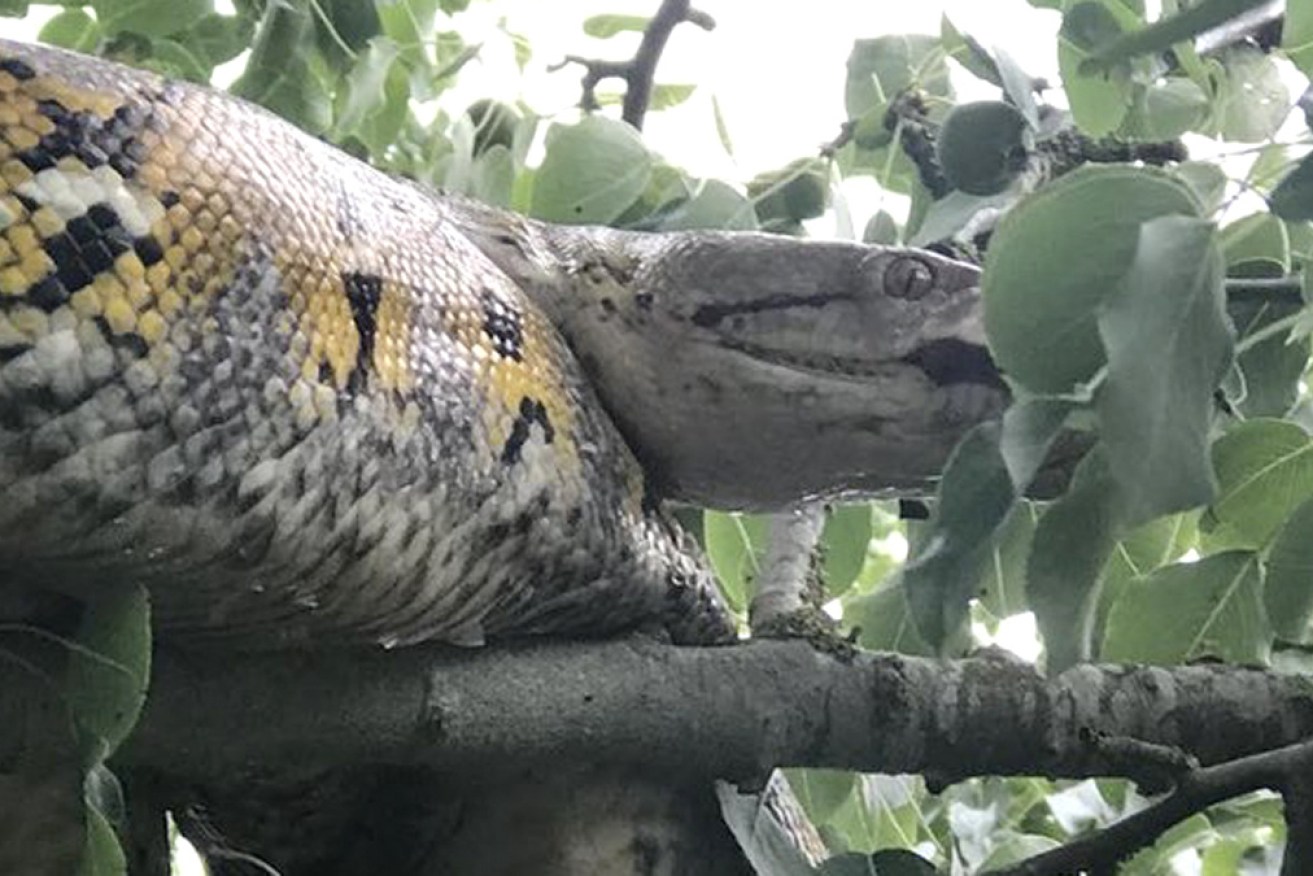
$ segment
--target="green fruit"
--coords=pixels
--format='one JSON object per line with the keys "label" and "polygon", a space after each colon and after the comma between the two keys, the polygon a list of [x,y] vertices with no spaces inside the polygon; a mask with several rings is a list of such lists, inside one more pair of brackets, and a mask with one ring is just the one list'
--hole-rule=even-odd
{"label": "green fruit", "polygon": [[991,195],[1003,191],[1027,168],[1034,137],[1022,113],[1012,105],[997,100],[965,104],[955,107],[944,120],[936,145],[937,158],[944,175],[954,188],[973,195]]}

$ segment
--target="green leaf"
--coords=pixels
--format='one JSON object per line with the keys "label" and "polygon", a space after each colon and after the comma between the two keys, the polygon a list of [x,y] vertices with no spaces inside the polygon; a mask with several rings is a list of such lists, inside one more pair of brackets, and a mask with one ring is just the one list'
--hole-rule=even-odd
{"label": "green leaf", "polygon": [[857,775],[851,772],[827,769],[788,769],[784,772],[791,788],[809,817],[817,824],[827,821],[855,790]]}
{"label": "green leaf", "polygon": [[1271,211],[1277,216],[1288,221],[1306,221],[1313,220],[1313,153],[1304,157],[1281,181],[1273,191],[1268,200]]}
{"label": "green leaf", "polygon": [[1000,223],[992,239],[983,279],[986,327],[992,353],[1003,371],[1027,388],[1040,393],[1063,393],[1092,378],[1106,361],[1096,322],[1102,304],[1134,261],[1142,222],[1165,215],[1197,216],[1200,208],[1189,188],[1171,175],[1148,168],[1111,165],[1081,168],[1047,186],[1019,204]]}
{"label": "green leaf", "polygon": [[703,541],[708,559],[727,600],[736,612],[745,612],[754,590],[754,583],[760,572],[760,564],[768,545],[768,522],[760,515],[729,513],[707,510],[703,516]]}
{"label": "green leaf", "polygon": [[93,807],[87,807],[87,820],[86,845],[82,861],[75,876],[127,876],[127,865],[126,858],[113,829],[103,814]]}
{"label": "green leaf", "polygon": [[1001,84],[1007,98],[1023,115],[1031,131],[1038,131],[1041,127],[1038,106],[1035,99],[1036,89],[1036,79],[1028,74],[1007,52],[996,48],[995,53],[997,66],[1002,80]]}
{"label": "green leaf", "polygon": [[[1310,345],[1307,337],[1290,340],[1283,334],[1278,334],[1246,349],[1238,358],[1236,364],[1244,379],[1244,396],[1230,401],[1247,418],[1286,416],[1298,399],[1300,380],[1308,364]],[[1242,338],[1302,310],[1299,304],[1256,301],[1228,301],[1228,311]],[[1248,263],[1270,265],[1275,269],[1267,272],[1268,276],[1281,275],[1280,267],[1272,262]]]}
{"label": "green leaf", "polygon": [[637,132],[626,124],[599,116],[591,116],[574,125],[555,125],[548,131],[546,155],[537,173],[532,196],[531,216],[549,221],[577,224],[606,224],[618,218],[644,191],[653,172],[653,159]]}
{"label": "green leaf", "polygon": [[0,0],[0,17],[23,17],[28,14],[29,0]]}
{"label": "green leaf", "polygon": [[996,423],[984,423],[972,429],[961,439],[947,463],[936,494],[935,508],[927,531],[903,569],[902,579],[920,636],[937,648],[957,633],[967,619],[969,601],[976,596],[982,564],[993,537],[1004,522],[1016,498],[1010,476],[999,447],[1000,426]]}
{"label": "green leaf", "polygon": [[145,698],[150,672],[151,641],[148,598],[144,588],[137,586],[107,588],[85,606],[65,675],[66,696],[77,723],[98,741],[101,750],[93,753],[98,761],[114,751],[134,725]]}
{"label": "green leaf", "polygon": [[692,198],[665,215],[659,223],[659,229],[665,231],[699,229],[742,230],[755,230],[758,226],[756,215],[751,201],[732,186],[719,180],[711,179],[700,182]]}
{"label": "green leaf", "polygon": [[1093,448],[1078,467],[1068,492],[1051,504],[1037,524],[1027,570],[1027,601],[1033,612],[1047,651],[1047,672],[1054,674],[1093,657],[1093,634],[1100,591],[1100,574],[1123,530],[1117,517],[1117,493],[1102,447]]}
{"label": "green leaf", "polygon": [[405,72],[398,63],[400,48],[388,37],[376,37],[370,41],[367,49],[357,55],[339,93],[333,136],[338,141],[353,137],[366,145],[372,156],[381,157],[400,132],[408,112],[409,86]]}
{"label": "green leaf", "polygon": [[323,31],[319,37],[319,44],[322,52],[334,59],[334,66],[340,67],[350,63],[352,59],[350,53],[362,50],[370,40],[381,33],[381,22],[374,3],[360,0],[313,0],[323,14],[316,24]]}
{"label": "green leaf", "polygon": [[1009,186],[1026,170],[1034,143],[1030,128],[1023,114],[1012,105],[999,101],[981,101],[957,105],[951,110],[943,122],[936,145],[936,156],[947,179],[955,188],[972,195],[985,196],[997,194]]}
{"label": "green leaf", "polygon": [[912,617],[905,590],[901,583],[885,585],[871,593],[857,597],[845,604],[844,623],[847,628],[857,631],[857,643],[867,650],[888,651],[917,656],[935,656],[936,652],[920,635]]}
{"label": "green leaf", "polygon": [[321,75],[324,71],[324,63],[316,48],[314,22],[308,10],[284,4],[270,3],[257,30],[246,70],[230,89],[236,95],[258,103],[312,133],[321,133],[329,127],[332,114],[330,94]]}
{"label": "green leaf", "polygon": [[[919,227],[909,242],[913,246],[923,246],[952,238],[965,228],[984,211],[1005,208],[1018,200],[1018,194],[1010,190],[987,196],[971,195],[959,190],[952,190],[942,197],[931,201],[926,208]],[[910,220],[908,227],[912,227]]]}
{"label": "green leaf", "polygon": [[475,158],[471,171],[469,194],[482,202],[505,208],[510,208],[515,179],[515,166],[510,152],[506,147],[498,145],[491,148]]}
{"label": "green leaf", "polygon": [[849,119],[858,119],[877,109],[882,114],[889,101],[903,91],[914,86],[931,96],[951,98],[952,91],[943,51],[937,38],[923,35],[895,35],[855,41],[847,62],[845,102]]}
{"label": "green leaf", "polygon": [[996,62],[991,53],[973,37],[960,31],[945,14],[941,16],[940,35],[941,43],[945,52],[976,77],[999,87],[1003,86],[1002,78]]}
{"label": "green leaf", "polygon": [[697,84],[658,84],[653,87],[650,100],[650,109],[656,111],[668,109],[683,103],[692,95],[697,88]]}
{"label": "green leaf", "polygon": [[1176,164],[1172,171],[1188,185],[1200,204],[1204,215],[1210,215],[1220,207],[1225,193],[1228,179],[1224,171],[1215,163],[1204,161],[1187,161]]}
{"label": "green leaf", "polygon": [[1313,495],[1313,442],[1300,427],[1288,421],[1256,419],[1239,424],[1214,443],[1212,455],[1219,488],[1218,497],[1201,520],[1200,528],[1209,549],[1234,548],[1263,549],[1295,508]]}
{"label": "green leaf", "polygon": [[1196,544],[1198,532],[1198,514],[1193,512],[1162,517],[1142,525],[1118,541],[1102,572],[1100,601],[1095,636],[1096,641],[1101,641],[1105,630],[1108,612],[1132,580],[1146,576],[1161,567],[1178,559]]}
{"label": "green leaf", "polygon": [[1215,78],[1216,95],[1212,131],[1228,141],[1257,143],[1274,138],[1288,114],[1291,104],[1290,96],[1279,69],[1270,58],[1257,48],[1249,45],[1238,45],[1227,48],[1218,57],[1223,75]]}
{"label": "green leaf", "polygon": [[1044,397],[1018,398],[1005,412],[999,443],[1000,451],[1016,491],[1020,494],[1030,485],[1075,406],[1070,400]]}
{"label": "green leaf", "polygon": [[764,226],[771,229],[773,223],[781,223],[787,226],[794,226],[804,220],[819,217],[829,205],[829,170],[825,161],[818,158],[796,159],[778,170],[761,173],[747,183],[747,192],[754,202],[755,213]]}
{"label": "green leaf", "polygon": [[1271,636],[1262,601],[1263,575],[1256,553],[1237,551],[1211,555],[1197,562],[1177,564],[1161,568],[1147,578],[1130,583],[1110,612],[1101,657],[1108,661],[1177,664],[1208,657],[1246,665],[1265,665],[1269,657]]}
{"label": "green leaf", "polygon": [[81,8],[65,9],[51,18],[39,32],[38,39],[49,44],[81,52],[92,52],[101,39],[101,30],[99,24]]}
{"label": "green leaf", "polygon": [[1118,62],[1140,55],[1165,51],[1177,43],[1186,41],[1239,15],[1261,4],[1267,0],[1200,0],[1179,13],[1117,38],[1099,47],[1082,66],[1082,73],[1092,74],[1105,71]]}
{"label": "green leaf", "polygon": [[211,68],[234,59],[250,46],[254,33],[254,24],[251,19],[241,16],[228,16],[216,14],[208,14],[186,31],[177,35],[177,40],[190,51],[197,55]]}
{"label": "green leaf", "polygon": [[1281,48],[1290,60],[1307,76],[1313,77],[1313,6],[1307,3],[1294,2],[1287,4],[1282,32]]}
{"label": "green leaf", "polygon": [[899,241],[899,231],[897,223],[891,214],[884,210],[878,210],[868,221],[863,232],[862,239],[863,243],[882,245],[896,245]]}
{"label": "green leaf", "polygon": [[149,37],[162,37],[183,31],[195,24],[204,16],[214,11],[212,0],[92,0],[91,5],[104,32],[111,35],[121,31],[127,31]]}
{"label": "green leaf", "polygon": [[1141,228],[1139,245],[1132,266],[1098,317],[1099,331],[1108,356],[1108,374],[1095,399],[1101,433],[1113,477],[1119,488],[1126,524],[1131,525],[1208,503],[1216,493],[1208,451],[1214,391],[1232,361],[1233,337],[1224,306],[1223,263],[1212,223],[1195,217],[1167,216],[1147,221]]}
{"label": "green leaf", "polygon": [[821,571],[827,594],[832,597],[842,595],[851,587],[865,565],[868,547],[872,536],[872,510],[869,502],[836,506],[829,511],[820,537],[823,562]]}
{"label": "green leaf", "polygon": [[982,872],[1013,865],[1058,847],[1062,844],[1050,837],[1034,834],[1008,835],[1008,831],[999,831],[1003,838],[981,863]]}
{"label": "green leaf", "polygon": [[1120,69],[1114,69],[1105,74],[1090,74],[1083,69],[1095,46],[1117,38],[1122,32],[1122,25],[1107,5],[1096,0],[1084,0],[1073,4],[1066,10],[1059,36],[1058,54],[1059,68],[1074,120],[1083,131],[1093,137],[1107,136],[1119,128],[1132,105],[1134,92],[1128,75]]}
{"label": "green leaf", "polygon": [[1278,267],[1277,277],[1290,270],[1290,253],[1289,236],[1284,222],[1270,214],[1254,213],[1243,217],[1227,225],[1221,232],[1220,241],[1228,269],[1252,260],[1274,262]]}
{"label": "green leaf", "polygon": [[647,27],[651,19],[647,16],[612,14],[601,14],[588,17],[583,23],[582,28],[587,35],[597,38],[609,38],[620,33],[631,32],[643,32]]}
{"label": "green leaf", "polygon": [[984,608],[997,618],[1005,618],[1027,610],[1026,594],[1026,567],[1032,545],[1038,514],[1033,503],[1022,500],[1011,511],[997,533],[986,560],[985,579],[982,601]]}
{"label": "green leaf", "polygon": [[1268,616],[1278,636],[1288,641],[1302,643],[1308,640],[1308,624],[1313,615],[1313,500],[1306,500],[1294,509],[1275,536],[1266,564],[1265,600]]}
{"label": "green leaf", "polygon": [[208,63],[180,43],[171,39],[163,38],[152,41],[151,47],[152,55],[144,60],[144,65],[174,79],[182,79],[203,84],[208,82],[212,70]]}
{"label": "green leaf", "polygon": [[1193,80],[1178,75],[1146,85],[1136,85],[1134,103],[1120,130],[1120,135],[1127,139],[1158,141],[1172,140],[1203,125],[1207,121],[1211,105],[1209,95]]}

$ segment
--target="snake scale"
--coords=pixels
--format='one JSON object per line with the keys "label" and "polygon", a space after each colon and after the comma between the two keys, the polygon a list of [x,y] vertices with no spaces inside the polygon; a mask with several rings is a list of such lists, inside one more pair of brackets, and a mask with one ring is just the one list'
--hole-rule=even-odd
{"label": "snake scale", "polygon": [[58,50],[0,40],[0,577],[10,613],[23,593],[44,588],[75,594],[114,578],[146,583],[160,630],[184,638],[230,637],[260,647],[351,641],[392,645],[431,639],[470,645],[513,633],[602,634],[656,619],[685,641],[717,641],[733,633],[707,570],[661,509],[666,498],[723,507],[781,508],[804,498],[925,487],[962,431],[1001,410],[1007,395],[982,346],[977,268],[923,251],[723,233],[646,234],[544,225],[389,177],[249,104],[211,90]]}

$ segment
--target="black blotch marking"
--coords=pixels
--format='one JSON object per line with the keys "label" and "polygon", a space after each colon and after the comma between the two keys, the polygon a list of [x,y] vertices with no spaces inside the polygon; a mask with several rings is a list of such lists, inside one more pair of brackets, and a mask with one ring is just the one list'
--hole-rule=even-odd
{"label": "black blotch marking", "polygon": [[936,385],[943,386],[961,383],[970,383],[1005,388],[1005,384],[987,349],[983,346],[956,339],[938,339],[918,347],[908,354],[902,357],[902,361],[921,369]]}
{"label": "black blotch marking", "polygon": [[695,310],[690,318],[693,324],[703,328],[711,328],[728,318],[743,314],[767,312],[775,310],[811,307],[823,307],[835,301],[851,299],[852,295],[820,293],[802,296],[782,295],[771,296],[749,301],[702,305]]}
{"label": "black blotch marking", "polygon": [[49,275],[38,282],[30,288],[26,296],[30,303],[48,313],[53,312],[63,305],[68,301],[69,295],[64,287],[54,275]]}
{"label": "black blotch marking", "polygon": [[544,439],[549,445],[554,439],[555,431],[544,405],[540,402],[526,396],[521,399],[519,411],[503,449],[501,458],[503,463],[509,465],[519,461],[522,448],[529,438],[532,426],[536,423],[543,429]]}
{"label": "black blotch marking", "polygon": [[11,193],[25,210],[28,215],[34,213],[40,206],[37,201],[32,198],[17,191],[11,191]]}
{"label": "black blotch marking", "polygon": [[16,79],[22,81],[28,80],[36,77],[36,71],[28,63],[16,58],[0,59],[0,69],[11,74]]}
{"label": "black blotch marking", "polygon": [[180,196],[178,192],[171,190],[166,190],[159,194],[160,201],[166,209],[180,203]]}
{"label": "black blotch marking", "polygon": [[37,283],[26,296],[35,304],[48,312],[62,305],[73,293],[90,284],[96,275],[112,269],[116,258],[134,247],[136,242],[112,209],[103,204],[95,204],[84,215],[68,220],[63,231],[43,241],[42,248],[55,265],[55,272]]}
{"label": "black blotch marking", "polygon": [[328,361],[324,361],[319,364],[318,371],[318,382],[328,384],[333,383],[333,371]]}
{"label": "black blotch marking", "polygon": [[484,315],[483,331],[492,340],[494,348],[501,356],[517,361],[522,361],[523,349],[523,336],[521,316],[511,305],[498,299],[491,291],[486,289],[481,292],[480,299]]}
{"label": "black blotch marking", "polygon": [[635,303],[641,310],[650,311],[653,304],[654,298],[651,293],[641,292],[634,296]]}
{"label": "black blotch marking", "polygon": [[132,103],[121,105],[108,120],[90,111],[72,111],[56,100],[45,99],[37,102],[37,111],[54,124],[54,130],[43,136],[35,147],[18,152],[14,156],[34,173],[53,167],[62,158],[74,156],[90,169],[108,164],[126,179],[131,179],[146,157],[147,149],[136,137],[152,117],[148,108]]}
{"label": "black blotch marking", "polygon": [[567,524],[571,526],[575,526],[579,524],[582,518],[583,512],[582,508],[577,506],[571,508],[567,513],[566,518]]}
{"label": "black blotch marking", "polygon": [[7,363],[30,349],[32,345],[25,343],[0,346],[0,365]]}
{"label": "black blotch marking", "polygon": [[381,300],[382,280],[379,276],[355,272],[344,272],[342,276],[345,292],[359,337],[356,363],[348,380],[348,390],[354,393],[363,390],[367,382],[368,371],[371,365],[377,330],[377,311]]}
{"label": "black blotch marking", "polygon": [[133,247],[138,257],[147,268],[163,260],[164,255],[163,250],[156,238],[149,235],[136,238],[133,242]]}
{"label": "black blotch marking", "polygon": [[104,317],[96,316],[93,321],[102,335],[113,348],[126,350],[137,358],[144,358],[149,351],[149,346],[143,337],[134,332],[128,332],[121,334],[115,334]]}

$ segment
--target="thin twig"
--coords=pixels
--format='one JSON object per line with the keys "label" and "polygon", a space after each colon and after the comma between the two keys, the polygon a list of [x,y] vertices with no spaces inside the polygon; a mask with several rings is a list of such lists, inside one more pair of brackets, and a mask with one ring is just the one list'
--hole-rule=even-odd
{"label": "thin twig", "polygon": [[[1084,871],[1101,872],[1152,843],[1173,825],[1211,805],[1263,788],[1286,791],[1286,787],[1308,770],[1313,757],[1313,741],[1305,741],[1281,748],[1193,771],[1183,776],[1174,792],[1156,804],[1108,827],[1011,867],[990,872],[990,876],[1053,876]],[[1288,872],[1309,872],[1302,868]]]}
{"label": "thin twig", "polygon": [[626,89],[622,107],[622,119],[640,131],[649,108],[654,84],[655,70],[673,29],[682,22],[690,22],[706,30],[712,30],[715,25],[713,17],[690,7],[690,0],[663,0],[662,5],[648,23],[635,56],[628,61],[614,61],[591,59],[571,55],[553,69],[558,69],[566,63],[576,63],[586,68],[581,83],[582,92],[580,107],[590,112],[599,108],[595,87],[605,79],[616,78],[625,80]]}

